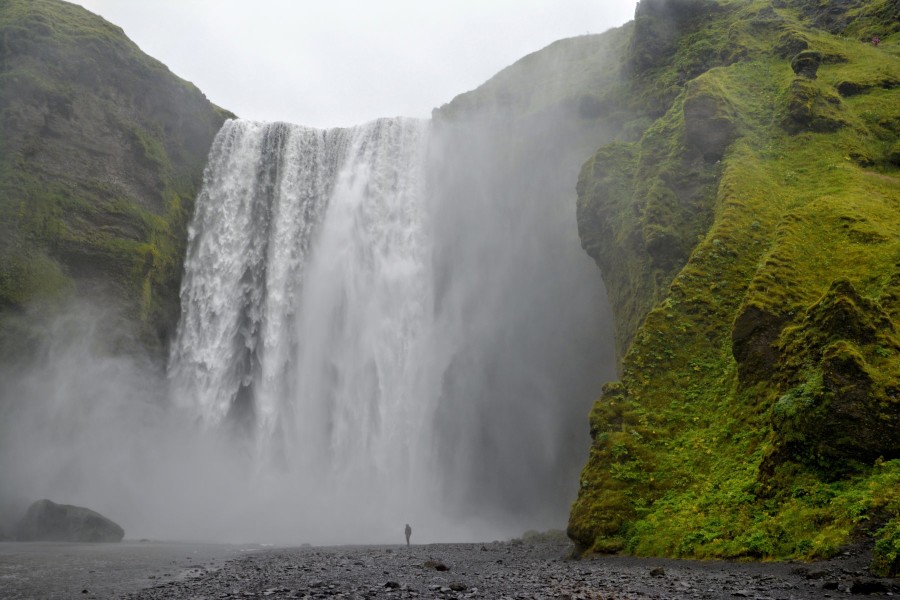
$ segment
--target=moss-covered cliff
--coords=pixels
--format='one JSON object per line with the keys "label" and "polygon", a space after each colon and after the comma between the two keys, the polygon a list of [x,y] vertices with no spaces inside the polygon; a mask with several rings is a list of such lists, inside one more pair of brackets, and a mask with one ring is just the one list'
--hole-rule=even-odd
{"label": "moss-covered cliff", "polygon": [[700,557],[812,558],[830,555],[860,534],[875,537],[875,571],[898,574],[900,547],[900,5],[895,1],[641,0],[619,86],[632,100],[632,122],[652,121],[639,140],[606,144],[584,166],[579,181],[578,223],[583,243],[602,271],[616,315],[621,380],[608,384],[589,416],[593,441],[568,529],[581,550]]}
{"label": "moss-covered cliff", "polygon": [[185,230],[212,138],[228,114],[211,104],[196,87],[174,76],[165,66],[141,52],[119,28],[77,6],[57,0],[0,0],[0,324],[8,353],[22,338],[22,308],[37,301],[56,301],[69,297],[96,298],[100,293],[124,319],[140,323],[140,334],[147,344],[161,348],[178,315],[178,289],[185,243]]}

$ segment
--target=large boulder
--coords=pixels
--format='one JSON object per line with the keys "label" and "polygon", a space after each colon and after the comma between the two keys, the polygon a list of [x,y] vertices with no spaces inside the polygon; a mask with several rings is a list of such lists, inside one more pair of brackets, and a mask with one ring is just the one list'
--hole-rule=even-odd
{"label": "large boulder", "polygon": [[35,502],[29,507],[25,516],[19,521],[16,531],[16,538],[20,541],[106,542],[121,542],[125,532],[118,524],[94,511],[83,507],[57,504],[49,500],[43,499]]}

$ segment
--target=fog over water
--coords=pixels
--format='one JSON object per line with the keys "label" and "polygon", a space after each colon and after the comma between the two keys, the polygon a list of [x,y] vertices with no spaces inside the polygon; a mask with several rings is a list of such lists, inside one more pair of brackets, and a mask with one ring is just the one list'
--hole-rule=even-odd
{"label": "fog over water", "polygon": [[2,374],[0,412],[0,506],[8,517],[38,497],[89,506],[122,523],[129,538],[303,543],[398,542],[405,522],[413,524],[413,542],[483,540],[515,536],[530,528],[563,527],[589,445],[587,413],[602,384],[615,376],[611,330],[600,273],[581,249],[575,224],[575,180],[592,144],[577,138],[571,116],[544,114],[532,121],[489,116],[464,120],[382,119],[352,128],[324,130],[280,123],[228,121],[215,140],[191,227],[182,293],[182,318],[166,370],[130,353],[110,352],[111,320],[93,304],[74,306],[51,325],[39,357]]}

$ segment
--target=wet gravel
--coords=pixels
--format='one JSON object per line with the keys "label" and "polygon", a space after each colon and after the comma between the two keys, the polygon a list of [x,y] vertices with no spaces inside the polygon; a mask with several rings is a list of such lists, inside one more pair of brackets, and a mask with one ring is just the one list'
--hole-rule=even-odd
{"label": "wet gravel", "polygon": [[482,598],[503,600],[550,599],[580,600],[593,599],[806,599],[839,598],[857,594],[900,595],[900,580],[868,577],[865,556],[852,552],[831,561],[810,564],[790,563],[750,563],[683,561],[608,556],[577,561],[566,558],[572,548],[564,544],[525,544],[505,542],[486,544],[441,544],[406,547],[375,546],[279,549],[263,551],[227,562],[223,567],[190,578],[172,581],[125,596],[131,599],[184,599],[203,600],[241,598],[374,599],[406,599],[433,598],[451,600]]}

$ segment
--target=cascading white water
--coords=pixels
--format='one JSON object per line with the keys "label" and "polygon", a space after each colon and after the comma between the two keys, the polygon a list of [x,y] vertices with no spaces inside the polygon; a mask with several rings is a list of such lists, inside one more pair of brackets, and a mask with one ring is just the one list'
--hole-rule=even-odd
{"label": "cascading white water", "polygon": [[410,119],[384,119],[356,128],[321,131],[297,126],[230,121],[216,139],[191,230],[182,292],[183,316],[169,362],[175,397],[192,408],[206,427],[239,422],[255,442],[256,467],[265,469],[277,463],[281,477],[316,481],[315,496],[379,494],[377,504],[409,504],[410,493],[420,499],[426,486],[427,431],[422,431],[437,398],[429,392],[427,360],[431,322],[432,288],[430,236],[423,171],[429,123]]}
{"label": "cascading white water", "polygon": [[573,175],[571,166],[551,178],[541,170],[556,168],[538,139],[521,144],[483,129],[437,127],[426,120],[384,119],[350,129],[318,130],[292,125],[228,121],[215,140],[191,227],[182,293],[183,315],[169,361],[173,397],[209,431],[228,431],[229,444],[239,447],[256,497],[252,510],[284,510],[284,498],[296,498],[289,538],[322,541],[382,540],[403,520],[423,524],[431,536],[445,540],[521,532],[522,526],[560,525],[574,491],[572,483],[586,439],[581,420],[602,376],[596,375],[601,288],[593,266],[577,246],[571,193],[560,193]]}

